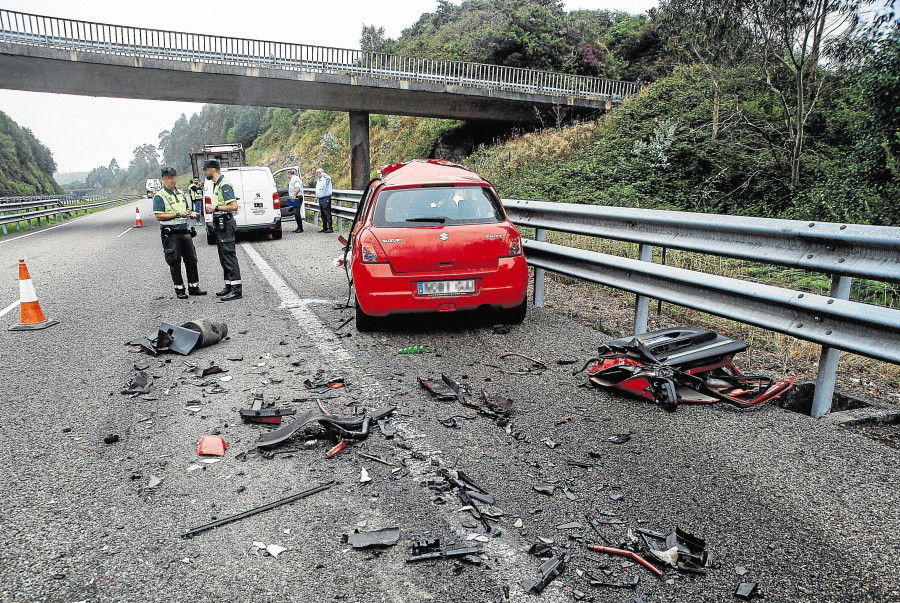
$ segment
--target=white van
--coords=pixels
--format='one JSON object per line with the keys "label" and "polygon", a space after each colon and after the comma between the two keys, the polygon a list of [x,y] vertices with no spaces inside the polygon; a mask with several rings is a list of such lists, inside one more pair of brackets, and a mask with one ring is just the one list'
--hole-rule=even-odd
{"label": "white van", "polygon": [[160,179],[147,179],[145,186],[146,190],[147,198],[153,198],[158,191],[162,189],[162,185]]}
{"label": "white van", "polygon": [[[222,175],[234,185],[238,208],[234,215],[238,232],[254,231],[271,233],[273,240],[282,239],[281,204],[274,176],[290,169],[300,170],[295,166],[281,169],[273,174],[268,167],[248,166],[222,169]],[[216,245],[216,239],[212,224],[212,213],[205,213],[204,217],[207,228],[207,241],[209,245]],[[214,183],[209,180],[204,180],[204,206],[211,202]]]}

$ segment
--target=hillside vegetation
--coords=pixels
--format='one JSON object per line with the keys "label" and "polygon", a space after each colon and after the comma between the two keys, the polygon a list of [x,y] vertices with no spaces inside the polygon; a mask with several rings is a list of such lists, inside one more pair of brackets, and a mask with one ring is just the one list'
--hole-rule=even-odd
{"label": "hillside vegetation", "polygon": [[[537,132],[442,120],[375,115],[371,116],[372,167],[427,155],[461,161],[493,180],[503,196],[613,205],[878,224],[900,224],[900,80],[900,47],[897,20],[890,11],[860,20],[865,4],[851,1],[786,5],[765,0],[667,0],[645,15],[583,10],[567,12],[559,0],[465,0],[458,5],[442,1],[435,12],[424,14],[396,40],[385,39],[381,28],[365,26],[360,43],[364,49],[537,68],[642,81],[645,90],[604,116],[584,123],[561,123]],[[338,187],[349,187],[349,127],[346,113],[211,105],[191,117],[183,116],[158,140],[164,163],[188,169],[188,153],[212,142],[242,142],[251,162],[277,167],[299,163],[306,178],[320,165],[332,174]],[[87,176],[107,187],[140,186],[155,167],[144,144],[127,170],[99,168]],[[820,35],[825,23],[840,26],[827,36]]]}
{"label": "hillside vegetation", "polygon": [[21,196],[47,194],[60,194],[62,190],[52,177],[56,169],[56,164],[49,149],[35,137],[29,129],[21,127],[4,113],[0,111],[0,196]]}

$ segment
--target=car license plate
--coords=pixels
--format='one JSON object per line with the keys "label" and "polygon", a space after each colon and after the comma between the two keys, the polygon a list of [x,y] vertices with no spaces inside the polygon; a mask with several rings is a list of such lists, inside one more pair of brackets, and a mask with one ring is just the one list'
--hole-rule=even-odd
{"label": "car license plate", "polygon": [[450,295],[471,293],[475,293],[475,279],[467,280],[441,281],[418,282],[418,295]]}

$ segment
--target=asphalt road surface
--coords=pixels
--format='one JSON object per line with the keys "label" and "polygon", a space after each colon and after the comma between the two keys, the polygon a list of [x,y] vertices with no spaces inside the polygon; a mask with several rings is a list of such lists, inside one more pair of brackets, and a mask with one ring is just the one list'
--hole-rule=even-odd
{"label": "asphalt road surface", "polygon": [[[0,240],[0,309],[17,300],[16,258],[26,257],[43,310],[61,324],[40,332],[7,332],[18,312],[0,318],[0,596],[3,601],[263,601],[416,602],[570,601],[581,594],[596,601],[730,601],[739,582],[757,582],[767,601],[900,601],[900,506],[897,495],[900,452],[857,434],[770,406],[743,412],[724,405],[680,408],[675,412],[591,390],[559,360],[584,360],[604,337],[567,317],[536,309],[506,335],[493,332],[491,317],[435,317],[391,322],[383,332],[359,335],[352,325],[343,270],[331,264],[340,249],[334,235],[286,232],[282,241],[250,240],[239,245],[245,295],[241,302],[221,303],[211,294],[223,284],[215,250],[196,238],[205,298],[175,299],[148,200],[138,203],[148,227],[123,232],[134,222],[134,203],[101,212],[25,238]],[[312,432],[288,446],[299,451],[267,460],[253,451],[264,428],[240,423],[237,410],[249,406],[256,390],[280,407],[305,411],[320,402],[336,414],[395,404],[393,440],[374,429],[369,438],[327,459],[334,441]],[[587,518],[603,519],[603,537],[616,544],[638,527],[668,533],[679,527],[705,539],[718,564],[701,577],[668,570],[661,579],[622,558],[586,551],[585,542],[601,542]],[[162,320],[176,324],[203,317],[227,321],[229,339],[189,355],[149,358],[124,343],[153,331]],[[418,385],[416,377],[448,374],[479,397],[482,391],[514,401],[509,430],[457,402],[435,401]],[[461,470],[496,498],[496,535],[487,534],[454,493],[432,490],[439,468]],[[571,556],[568,568],[539,595],[523,593],[521,581],[536,577],[541,560],[526,552],[540,537]],[[481,558],[407,563],[411,540],[427,538],[472,545],[486,540]],[[180,536],[187,529],[332,481],[338,483],[325,492],[187,539]],[[385,549],[351,549],[341,538],[350,531],[399,527],[400,542]],[[223,461],[199,464],[197,440],[218,431],[229,444]],[[133,397],[119,393],[139,362],[150,361],[151,394]],[[346,386],[319,393],[305,389],[302,381],[319,373],[344,377]],[[583,569],[609,583],[640,579],[635,589],[590,586]],[[184,363],[227,368],[226,374],[196,379]],[[523,358],[498,359],[504,351],[540,358],[549,368],[539,371]],[[435,346],[435,354],[399,355],[398,349],[417,344]],[[287,547],[278,557],[260,553],[253,542]],[[536,483],[557,486],[551,496],[533,490]],[[632,438],[621,445],[608,442],[609,436],[628,433]],[[456,429],[438,422],[455,415]],[[390,467],[360,454],[386,458]],[[556,528],[574,520],[584,527]],[[372,481],[359,483],[363,467]]]}

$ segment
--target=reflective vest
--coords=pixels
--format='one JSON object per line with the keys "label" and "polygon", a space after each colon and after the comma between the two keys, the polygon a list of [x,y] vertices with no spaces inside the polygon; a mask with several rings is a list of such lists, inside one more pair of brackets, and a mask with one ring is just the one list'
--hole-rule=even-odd
{"label": "reflective vest", "polygon": [[[163,200],[166,214],[176,214],[189,211],[188,205],[180,191],[176,188],[174,193],[169,192],[165,186],[156,193]],[[177,217],[173,219],[160,224],[164,226],[186,225],[188,221],[184,218]]]}
{"label": "reflective vest", "polygon": [[201,200],[203,196],[203,192],[202,187],[196,186],[192,184],[189,189],[192,201]]}
{"label": "reflective vest", "polygon": [[226,185],[230,185],[234,193],[234,185],[223,176],[221,176],[214,185],[213,197],[215,201],[213,210],[220,211],[218,207],[227,205],[236,199],[224,200],[221,189]]}

